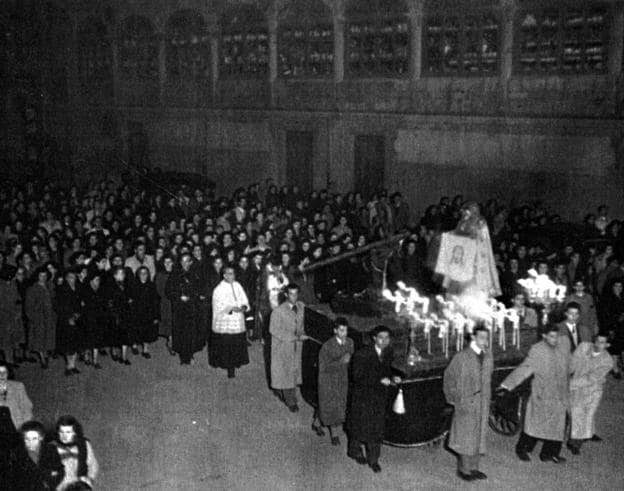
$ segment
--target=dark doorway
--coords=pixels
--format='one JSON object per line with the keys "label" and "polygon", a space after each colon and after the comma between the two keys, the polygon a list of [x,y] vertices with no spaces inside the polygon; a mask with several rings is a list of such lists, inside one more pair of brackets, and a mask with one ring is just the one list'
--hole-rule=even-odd
{"label": "dark doorway", "polygon": [[385,151],[385,141],[383,136],[375,135],[356,135],[354,145],[354,180],[355,190],[362,193],[366,200],[374,193],[380,190],[384,185]]}
{"label": "dark doorway", "polygon": [[287,169],[286,176],[288,186],[298,185],[300,191],[307,194],[312,190],[313,184],[313,166],[314,144],[314,136],[313,132],[307,131],[287,131],[286,136],[286,161]]}

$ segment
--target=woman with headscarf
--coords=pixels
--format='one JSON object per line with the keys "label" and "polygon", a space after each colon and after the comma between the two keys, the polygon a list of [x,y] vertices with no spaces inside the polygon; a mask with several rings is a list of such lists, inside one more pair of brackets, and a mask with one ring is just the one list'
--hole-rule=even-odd
{"label": "woman with headscarf", "polygon": [[129,342],[129,331],[131,319],[131,305],[132,301],[126,279],[126,270],[121,266],[116,266],[112,271],[113,280],[109,283],[105,294],[109,316],[112,352],[111,357],[112,359],[126,365],[131,365],[127,353]]}
{"label": "woman with headscarf", "polygon": [[173,270],[174,263],[173,258],[169,256],[164,256],[161,265],[157,264],[157,271],[154,282],[156,287],[156,290],[160,300],[160,312],[159,335],[166,338],[167,348],[171,356],[176,355],[171,346],[172,326],[172,307],[171,302],[167,297],[165,293],[165,288],[167,281]]}
{"label": "woman with headscarf", "polygon": [[141,353],[143,357],[147,359],[151,358],[148,345],[156,341],[158,336],[158,325],[160,314],[160,307],[158,294],[155,285],[150,279],[150,273],[146,266],[140,266],[136,273],[136,279],[131,290],[131,295],[133,303],[132,312],[133,316],[130,333],[131,341],[133,345],[132,349],[134,354],[138,354],[138,345],[141,345],[142,349]]}
{"label": "woman with headscarf", "polygon": [[87,351],[86,358],[87,363],[91,363],[96,370],[102,368],[98,360],[99,356],[99,349],[102,349],[109,345],[108,326],[108,320],[106,300],[102,286],[102,272],[95,270],[90,273],[83,294],[83,315],[82,322],[83,330],[84,346]]}
{"label": "woman with headscarf", "polygon": [[77,279],[77,275],[74,269],[70,269],[65,272],[63,284],[57,288],[56,307],[58,317],[57,326],[57,351],[65,355],[66,359],[66,364],[65,375],[68,376],[81,373],[76,367],[77,354],[83,347],[83,337],[81,320],[82,310],[82,301]]}

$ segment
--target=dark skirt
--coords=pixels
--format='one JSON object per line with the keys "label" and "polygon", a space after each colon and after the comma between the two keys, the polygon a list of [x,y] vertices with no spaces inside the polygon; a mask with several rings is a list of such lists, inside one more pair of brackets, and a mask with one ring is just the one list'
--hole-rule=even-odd
{"label": "dark skirt", "polygon": [[71,354],[76,353],[86,348],[86,344],[85,333],[81,323],[77,320],[73,326],[67,322],[58,321],[56,333],[56,352],[63,354]]}
{"label": "dark skirt", "polygon": [[212,332],[211,337],[211,341],[209,351],[209,364],[214,367],[227,369],[232,368],[238,368],[249,363],[249,358],[248,354],[246,333],[234,334],[223,334]]}
{"label": "dark skirt", "polygon": [[158,337],[158,325],[153,322],[149,321],[141,321],[134,324],[130,330],[129,335],[131,344],[152,343],[156,341]]}

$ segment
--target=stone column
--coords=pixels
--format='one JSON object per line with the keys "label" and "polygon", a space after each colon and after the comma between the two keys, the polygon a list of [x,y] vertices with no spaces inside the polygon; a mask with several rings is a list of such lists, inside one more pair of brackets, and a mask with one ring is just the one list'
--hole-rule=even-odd
{"label": "stone column", "polygon": [[515,0],[500,0],[501,18],[501,25],[500,64],[500,75],[501,81],[505,84],[511,78],[513,71],[513,49],[514,27],[514,20],[516,9]]}
{"label": "stone column", "polygon": [[613,3],[611,7],[612,9],[611,13],[612,15],[610,35],[609,37],[610,41],[608,49],[608,70],[610,75],[617,77],[621,75],[622,71],[622,61],[624,45],[624,2],[620,0]]}
{"label": "stone column", "polygon": [[211,89],[211,95],[214,102],[217,98],[218,87],[219,77],[219,70],[220,66],[219,61],[219,32],[210,32],[210,45]]}
{"label": "stone column", "polygon": [[272,84],[277,79],[278,71],[278,38],[277,40],[278,32],[278,18],[276,9],[271,9],[268,14],[268,27],[269,59],[269,80]]}
{"label": "stone column", "polygon": [[165,98],[165,91],[167,83],[167,76],[166,53],[166,36],[160,32],[157,36],[158,47],[159,81],[159,99],[162,104]]}
{"label": "stone column", "polygon": [[[120,84],[119,58],[118,37],[116,34],[111,34],[110,37],[112,61],[111,71],[112,75],[113,94],[113,98],[115,105],[119,105],[121,103]],[[110,26],[111,32],[116,33],[117,31],[115,26]]]}
{"label": "stone column", "polygon": [[344,31],[345,27],[344,8],[343,2],[337,2],[333,15],[333,28],[334,50],[333,66],[334,70],[334,80],[337,84],[344,80],[345,64],[345,38]]}
{"label": "stone column", "polygon": [[78,25],[77,20],[72,19],[71,24],[71,36],[69,40],[70,45],[64,47],[64,51],[68,55],[67,88],[68,101],[74,101],[80,91],[79,88],[80,83],[78,65]]}
{"label": "stone column", "polygon": [[409,69],[409,75],[411,82],[420,79],[422,74],[423,29],[424,21],[424,0],[416,0],[410,6],[408,15],[410,24]]}
{"label": "stone column", "polygon": [[210,78],[211,90],[210,92],[213,104],[217,100],[218,88],[220,73],[219,44],[221,31],[219,22],[217,16],[211,15],[208,19],[207,31],[209,38],[210,70]]}

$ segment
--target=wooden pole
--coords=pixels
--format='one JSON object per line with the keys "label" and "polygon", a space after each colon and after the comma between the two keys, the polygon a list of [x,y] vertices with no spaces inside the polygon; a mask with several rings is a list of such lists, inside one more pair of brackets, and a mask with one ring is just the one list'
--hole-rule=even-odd
{"label": "wooden pole", "polygon": [[306,268],[302,269],[302,273],[307,273],[319,269],[364,253],[376,248],[382,247],[402,240],[408,236],[409,232],[404,232],[385,239],[380,240],[366,245],[362,247],[322,260],[312,264]]}

